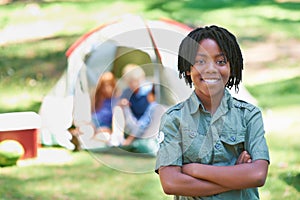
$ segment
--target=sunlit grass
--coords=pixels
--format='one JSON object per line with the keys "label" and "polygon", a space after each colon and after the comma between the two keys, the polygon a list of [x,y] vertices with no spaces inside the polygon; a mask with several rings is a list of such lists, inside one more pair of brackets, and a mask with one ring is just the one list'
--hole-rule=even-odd
{"label": "sunlit grass", "polygon": [[205,10],[206,7],[195,7],[184,10],[181,12],[174,13],[174,16],[179,19],[184,19],[189,22],[198,25],[202,25],[217,24],[228,28],[234,32],[240,38],[252,38],[252,40],[263,40],[267,37],[272,36],[280,40],[281,37],[288,37],[299,38],[299,34],[297,34],[300,30],[298,23],[300,19],[300,14],[297,9],[293,10],[288,9],[284,9],[277,5],[272,4],[264,5],[255,4],[253,5],[249,4],[244,6],[227,6],[211,10]]}
{"label": "sunlit grass", "polygon": [[[38,92],[38,90],[32,88],[27,82],[41,82],[45,83],[49,80],[57,80],[63,70],[67,66],[66,59],[64,54],[67,49],[79,36],[87,31],[92,29],[115,16],[130,12],[143,15],[152,18],[164,16],[190,24],[198,25],[211,24],[218,24],[226,27],[237,35],[243,48],[247,48],[250,43],[255,45],[258,42],[263,42],[271,39],[275,42],[279,40],[282,41],[292,38],[299,38],[300,27],[297,22],[300,20],[300,14],[296,8],[299,4],[279,4],[269,1],[265,1],[261,3],[254,1],[234,3],[230,1],[222,1],[217,4],[214,2],[206,3],[191,0],[182,2],[164,1],[133,1],[93,1],[63,2],[49,1],[46,3],[18,3],[0,7],[0,27],[3,27],[4,31],[12,26],[18,25],[22,25],[25,29],[33,34],[42,32],[48,29],[52,29],[44,34],[49,39],[45,40],[36,36],[38,40],[20,44],[12,44],[1,47],[0,64],[0,85],[3,85],[3,92],[15,90],[11,83],[22,85],[24,93],[31,94],[34,103],[37,96],[30,92],[26,92],[27,88]],[[261,106],[264,107],[278,105],[282,102],[287,102],[284,104],[296,103],[299,99],[297,93],[289,95],[291,98],[283,98],[277,93],[273,93],[274,97],[272,102],[268,101],[268,97],[262,95],[264,91],[249,88],[253,95],[261,99]],[[284,64],[296,66],[298,62],[291,62],[287,63],[286,58],[281,58],[264,64],[264,67],[279,68]],[[12,32],[15,39],[21,36],[24,31],[18,30],[18,26],[16,26],[16,30]],[[6,111],[15,108],[15,106],[6,106]],[[19,106],[21,107],[23,103],[20,98]],[[26,103],[28,109],[30,103]],[[275,72],[267,77],[271,77]]]}
{"label": "sunlit grass", "polygon": [[294,37],[299,38],[299,28],[298,23],[300,19],[300,14],[296,8],[300,8],[298,4],[280,4],[269,1],[257,2],[259,1],[246,1],[242,2],[230,1],[207,2],[195,1],[153,1],[79,1],[76,3],[67,1],[63,2],[49,1],[48,3],[22,4],[21,3],[9,5],[4,8],[0,8],[0,27],[4,27],[22,24],[36,26],[42,23],[52,28],[55,34],[80,34],[104,22],[109,18],[128,13],[134,13],[153,18],[162,16],[171,18],[188,23],[197,25],[212,24],[216,23],[227,27],[242,37],[256,37],[271,33],[274,35],[282,34],[288,37]]}
{"label": "sunlit grass", "polygon": [[253,95],[258,99],[259,103],[260,106],[264,108],[281,107],[289,106],[294,105],[299,105],[300,99],[300,77],[296,77],[294,78],[264,83],[251,86],[248,86],[248,88],[252,95]]}
{"label": "sunlit grass", "polygon": [[[162,191],[159,181],[158,175],[151,171],[146,173],[140,174],[121,172],[103,164],[97,160],[87,152],[68,153],[64,150],[57,150],[53,149],[57,152],[52,157],[60,154],[64,154],[72,158],[61,163],[56,162],[54,163],[33,163],[26,165],[25,163],[30,161],[24,161],[22,165],[6,168],[2,168],[0,172],[1,176],[0,182],[2,186],[0,190],[3,199],[8,199],[81,199],[130,199],[134,200],[143,199],[147,200],[158,199],[172,199],[171,196],[166,196]],[[114,159],[113,155],[110,156]]]}
{"label": "sunlit grass", "polygon": [[[164,194],[160,185],[158,175],[151,171],[135,174],[120,171],[110,165],[105,164],[101,160],[105,158],[116,162],[121,156],[113,155],[98,154],[95,160],[95,156],[85,151],[71,153],[67,150],[54,148],[55,152],[38,161],[30,160],[19,162],[19,166],[1,168],[0,191],[4,199],[18,199],[22,198],[45,199],[55,199],[59,198],[68,199],[142,199],[148,200],[155,199],[172,199],[172,197]],[[297,155],[300,149],[298,141],[299,120],[297,117],[294,122],[283,128],[273,129],[267,132],[266,136],[270,151],[271,162],[266,183],[262,188],[259,188],[260,194],[262,200],[275,200],[288,199],[292,200],[300,198],[300,157]],[[300,106],[283,109],[275,109],[266,116],[271,120],[278,118],[284,119],[290,112],[293,118],[300,110]],[[135,159],[138,164],[140,158],[128,158],[123,157],[119,162],[124,162],[125,158],[130,162]],[[154,158],[149,158],[151,163]],[[44,148],[45,152],[49,148]]]}
{"label": "sunlit grass", "polygon": [[274,108],[271,110],[264,110],[264,117],[266,128],[266,136],[270,151],[271,164],[270,165],[269,172],[265,186],[260,189],[260,193],[263,200],[276,200],[287,199],[292,200],[300,198],[300,158],[298,154],[300,150],[299,141],[300,120],[299,115],[300,109],[300,105],[293,106],[287,106],[283,108]]}
{"label": "sunlit grass", "polygon": [[23,34],[42,35],[45,31],[45,35],[50,34],[54,36],[57,35],[68,35],[79,34],[89,30],[113,17],[128,13],[133,13],[143,9],[143,3],[134,2],[136,3],[117,1],[84,1],[86,2],[77,1],[77,3],[71,2],[59,2],[53,1],[46,3],[17,3],[8,5],[4,8],[0,8],[0,28],[3,28],[5,32],[8,29],[13,29],[17,30],[19,26],[27,26],[27,33],[21,32],[12,36],[19,37]]}
{"label": "sunlit grass", "polygon": [[[267,137],[270,149],[271,163],[266,183],[264,187],[260,188],[262,197],[262,199],[266,199],[279,200],[283,198],[292,200],[300,198],[300,159],[297,152],[300,150],[299,146],[299,142],[295,138],[299,137],[297,132],[290,133],[287,129],[287,131],[283,131],[279,134],[273,133],[268,133]],[[298,125],[298,130],[300,128]]]}
{"label": "sunlit grass", "polygon": [[[4,107],[1,110],[1,112],[9,112],[30,111],[38,112],[41,104],[42,95],[36,96],[31,94],[23,93],[19,93],[21,94],[11,96],[7,95],[5,98],[1,98],[0,100],[0,104]],[[22,98],[22,100],[19,99]]]}

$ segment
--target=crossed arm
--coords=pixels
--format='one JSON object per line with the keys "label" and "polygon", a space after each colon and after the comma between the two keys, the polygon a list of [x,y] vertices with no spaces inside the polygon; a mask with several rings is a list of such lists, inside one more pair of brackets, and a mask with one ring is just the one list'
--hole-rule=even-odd
{"label": "crossed arm", "polygon": [[268,169],[268,161],[264,160],[257,160],[252,162],[250,155],[246,151],[242,152],[234,166],[216,166],[194,163],[187,164],[182,167],[176,166],[171,166],[161,167],[159,170],[160,179],[164,192],[168,194],[187,196],[208,196],[232,190],[242,189],[262,186],[265,182]]}

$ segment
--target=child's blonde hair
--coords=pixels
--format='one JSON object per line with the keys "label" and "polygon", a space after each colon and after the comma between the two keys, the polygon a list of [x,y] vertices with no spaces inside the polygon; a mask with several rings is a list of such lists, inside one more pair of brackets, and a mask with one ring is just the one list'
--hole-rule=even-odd
{"label": "child's blonde hair", "polygon": [[144,71],[139,65],[135,64],[128,64],[124,67],[122,75],[124,76],[126,82],[133,79],[136,80],[141,80],[145,79],[145,73]]}

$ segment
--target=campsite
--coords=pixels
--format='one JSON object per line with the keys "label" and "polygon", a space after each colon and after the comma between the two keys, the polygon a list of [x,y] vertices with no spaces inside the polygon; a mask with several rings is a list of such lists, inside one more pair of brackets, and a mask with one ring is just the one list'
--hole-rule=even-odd
{"label": "campsite", "polygon": [[[83,120],[90,117],[87,111],[86,96],[93,88],[86,85],[93,85],[102,71],[112,69],[120,76],[122,66],[133,60],[144,66],[147,75],[160,85],[160,103],[171,105],[187,97],[190,92],[184,81],[179,79],[176,70],[176,49],[181,38],[193,27],[213,23],[217,23],[228,27],[236,33],[242,45],[245,62],[243,85],[263,110],[268,142],[271,150],[271,163],[266,185],[260,189],[261,199],[300,199],[300,161],[297,152],[299,148],[299,119],[300,83],[299,58],[300,40],[299,35],[300,5],[299,1],[247,1],[243,2],[223,1],[218,4],[193,1],[178,2],[168,1],[76,1],[69,2],[43,1],[33,2],[19,1],[0,6],[0,46],[1,50],[0,61],[0,113],[33,111],[39,114],[46,95],[60,99],[67,94],[78,95],[79,103],[77,119]],[[82,151],[75,152],[56,146],[39,148],[39,156],[35,159],[20,160],[16,166],[0,168],[0,199],[173,199],[164,194],[159,183],[159,179],[153,170],[155,158],[105,154]],[[57,115],[50,122],[62,122],[65,118],[67,123],[62,123],[63,131],[69,127],[72,119]],[[90,78],[77,78],[85,72],[81,67],[87,63],[91,64]],[[147,35],[148,40],[143,45],[134,43],[141,35]],[[54,112],[70,107],[60,107],[56,100],[50,109]],[[123,40],[127,33],[134,36],[132,41]],[[105,62],[100,56],[103,52],[107,53]],[[123,44],[119,47],[114,46],[113,40]],[[104,68],[98,67],[99,57]],[[105,34],[100,36],[92,33],[101,33],[102,29]],[[62,112],[72,118],[72,113]],[[64,104],[73,107],[75,103],[69,103]],[[119,53],[116,60],[112,55]],[[129,25],[127,20],[136,22]],[[113,26],[118,21],[120,26]],[[189,91],[184,94],[179,91]]]}

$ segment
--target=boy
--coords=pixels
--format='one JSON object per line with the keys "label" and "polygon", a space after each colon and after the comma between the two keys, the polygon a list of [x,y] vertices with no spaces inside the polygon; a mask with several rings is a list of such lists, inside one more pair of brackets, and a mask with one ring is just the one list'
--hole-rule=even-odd
{"label": "boy", "polygon": [[258,108],[246,102],[238,100],[232,97],[225,87],[231,89],[234,85],[237,92],[238,85],[242,79],[243,60],[240,48],[234,35],[223,28],[215,26],[194,29],[182,42],[179,49],[178,66],[180,77],[184,77],[188,85],[194,85],[194,92],[187,100],[172,107],[162,117],[159,134],[160,146],[157,157],[156,171],[159,175],[162,186],[165,193],[175,195],[175,199],[239,199],[252,200],[259,199],[258,187],[263,186],[267,176],[269,161],[269,153],[264,134],[262,115]]}

